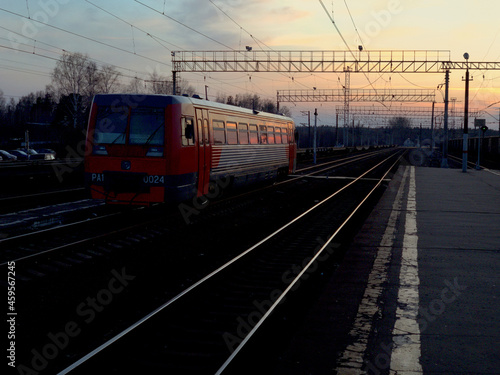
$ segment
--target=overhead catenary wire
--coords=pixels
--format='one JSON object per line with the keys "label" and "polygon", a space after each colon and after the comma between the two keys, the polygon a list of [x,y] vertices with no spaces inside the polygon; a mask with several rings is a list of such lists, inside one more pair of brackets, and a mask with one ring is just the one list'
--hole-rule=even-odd
{"label": "overhead catenary wire", "polygon": [[364,41],[363,43],[362,39],[361,35],[360,35],[354,20],[349,8],[348,3],[347,5],[347,0],[344,0],[344,3],[346,7],[351,20],[353,24],[355,30],[359,38],[361,44],[364,48]]}
{"label": "overhead catenary wire", "polygon": [[138,0],[133,0],[137,3],[163,16],[171,20],[192,31],[224,47],[234,51],[234,48],[231,47],[211,37],[206,34],[201,32],[170,16],[166,14],[161,12],[154,8]]}
{"label": "overhead catenary wire", "polygon": [[[332,16],[329,13],[327,9],[322,0],[319,0],[320,3],[331,22],[337,31],[339,35],[344,43],[347,49],[352,56],[355,62],[359,62],[359,61],[356,57],[354,52],[352,51],[334,20]],[[364,75],[367,80],[372,88],[376,91],[377,91],[373,84],[366,73],[364,71],[363,73]],[[387,106],[382,102],[378,102],[385,107]]]}
{"label": "overhead catenary wire", "polygon": [[[133,40],[133,51],[128,50],[97,40],[94,38],[87,36],[59,27],[35,19],[31,19],[29,14],[26,16],[0,7],[0,11],[39,23],[41,25],[47,26],[53,29],[91,41],[119,51],[134,55],[165,66],[171,67],[171,64],[148,57],[137,53],[135,44],[135,40]],[[87,3],[97,8],[119,20],[129,25],[134,33],[134,28],[144,33],[159,44],[164,48],[170,51],[172,47],[182,50],[184,49],[143,29],[129,22],[109,11],[97,5],[90,1],[86,0]],[[33,41],[33,55],[58,62],[58,59],[39,52],[35,47],[38,43],[55,48],[58,52],[37,48],[41,51],[44,51],[50,54],[58,54],[59,56],[65,52],[71,52],[58,47],[35,39],[0,26],[2,28],[19,35],[19,40],[29,39]],[[132,73],[127,74],[119,73],[119,77],[126,77],[143,81],[144,79],[137,77],[137,73],[134,75],[135,70],[121,67],[105,62],[100,62]],[[165,14],[162,15],[180,24],[201,35],[203,35],[226,47],[231,48],[200,32]],[[29,53],[28,51],[17,48],[9,48],[6,46],[1,46],[1,48],[7,48],[18,52]],[[249,92],[249,89],[231,85],[239,90]],[[219,82],[216,78],[210,77],[210,79]],[[141,5],[146,6],[144,3],[138,2]],[[17,43],[17,45],[24,45],[24,43]],[[99,61],[99,60],[88,58],[94,61]],[[167,3],[164,2],[164,9]],[[133,39],[135,38],[133,33]],[[268,97],[273,98],[273,96]]]}
{"label": "overhead catenary wire", "polygon": [[[3,29],[11,33],[15,34],[19,36],[23,39],[28,39],[32,41],[52,48],[57,51],[51,51],[51,50],[38,47],[38,50],[40,50],[51,53],[56,54],[60,56],[65,52],[74,53],[74,52],[39,40],[33,38],[22,34],[10,29],[0,25],[0,29]],[[136,75],[137,71],[133,69],[126,68],[118,65],[109,63],[95,58],[90,57],[88,59],[100,64],[104,64],[125,71],[127,71]],[[30,45],[20,41],[16,44],[31,47],[31,45]],[[10,39],[0,37],[0,39],[6,40],[12,42]],[[128,75],[122,75],[126,77]]]}
{"label": "overhead catenary wire", "polygon": [[[165,13],[165,7],[163,11],[164,12],[161,12],[154,8],[138,0],[133,0],[137,3],[152,11],[165,17],[198,34],[220,45],[233,51],[235,51],[235,49],[225,44],[202,32],[197,30],[190,26],[166,14]],[[180,51],[185,49],[179,47]],[[246,88],[245,91],[249,91]],[[217,79],[211,78],[215,80]]]}
{"label": "overhead catenary wire", "polygon": [[[215,3],[211,0],[208,1],[215,7],[224,15],[232,21],[240,30],[241,31],[243,31],[249,35],[251,39],[255,41],[260,49],[264,52],[264,47],[263,49],[262,45],[266,47],[266,48],[270,50],[275,51],[272,47],[268,46],[265,42],[262,41],[257,38],[251,33],[241,25],[232,17],[220,7]],[[284,73],[278,73],[280,74],[288,78],[293,80],[291,81],[295,81],[293,75],[289,76]],[[309,87],[299,82],[294,82],[296,83],[303,86],[308,89],[312,89]],[[241,39],[240,42],[241,44]]]}
{"label": "overhead catenary wire", "polygon": [[171,67],[171,64],[166,63],[162,61],[150,58],[141,54],[137,54],[131,51],[100,41],[93,38],[70,31],[35,19],[31,19],[21,14],[2,8],[0,8],[0,11],[14,15],[25,19],[29,19],[33,22],[37,22],[38,23],[49,27],[69,34],[80,38],[85,39],[104,46],[129,54],[163,65]]}
{"label": "overhead catenary wire", "polygon": [[[89,4],[95,7],[105,13],[122,22],[131,27],[132,31],[132,36],[134,39],[134,28],[152,39],[157,43],[170,52],[173,50],[165,45],[165,43],[180,50],[183,50],[183,48],[171,42],[157,36],[137,26],[118,16],[114,13],[110,11],[105,9],[89,0],[84,0]],[[166,2],[164,2],[163,14],[164,16]],[[134,41],[134,53],[135,51],[135,39]]]}
{"label": "overhead catenary wire", "polygon": [[84,1],[93,6],[107,14],[132,27],[132,29],[136,28],[135,29],[140,31],[150,37],[164,48],[168,50],[170,53],[171,49],[162,44],[160,41],[164,43],[168,44],[178,49],[182,49],[182,48],[175,44],[159,37],[127,21],[113,13],[96,4],[89,0]]}
{"label": "overhead catenary wire", "polygon": [[13,71],[22,73],[36,75],[40,76],[51,77],[51,73],[47,72],[43,72],[34,70],[17,68],[8,66],[0,65],[0,69],[1,68],[5,70]]}
{"label": "overhead catenary wire", "polygon": [[[52,60],[57,62],[60,61],[60,58],[53,57],[41,54],[37,52],[33,52],[20,49],[3,45],[0,45],[0,48],[3,48],[9,50],[13,50],[13,51],[25,53],[33,55],[47,59]],[[141,79],[136,76],[125,75],[125,74],[118,72],[116,72],[117,75],[121,77],[132,78],[137,78],[141,80],[142,81],[146,81],[143,79]]]}

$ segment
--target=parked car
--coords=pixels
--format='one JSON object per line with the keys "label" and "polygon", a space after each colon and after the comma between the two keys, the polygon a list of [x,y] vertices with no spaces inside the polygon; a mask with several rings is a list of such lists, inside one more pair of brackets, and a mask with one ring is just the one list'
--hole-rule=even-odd
{"label": "parked car", "polygon": [[25,151],[17,150],[11,150],[7,152],[17,157],[17,160],[29,160],[29,155],[24,152]]}
{"label": "parked car", "polygon": [[39,153],[44,154],[53,154],[54,156],[54,160],[56,157],[56,152],[54,150],[50,149],[39,149],[35,150]]}
{"label": "parked car", "polygon": [[2,150],[0,150],[0,155],[4,160],[8,160],[13,161],[17,160],[17,156],[14,155],[6,151]]}
{"label": "parked car", "polygon": [[32,160],[53,160],[55,159],[55,155],[51,153],[40,153],[36,151],[33,149],[17,149],[29,155],[29,159]]}

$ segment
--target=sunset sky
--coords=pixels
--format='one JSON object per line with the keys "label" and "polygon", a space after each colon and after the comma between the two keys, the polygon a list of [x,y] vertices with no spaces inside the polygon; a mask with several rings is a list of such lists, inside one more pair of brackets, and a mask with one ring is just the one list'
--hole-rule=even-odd
{"label": "sunset sky", "polygon": [[[171,78],[171,51],[188,50],[239,50],[248,45],[254,49],[295,50],[347,50],[346,46],[328,16],[332,17],[349,47],[354,50],[361,44],[368,50],[450,50],[452,61],[463,61],[463,53],[468,51],[471,61],[500,61],[500,2],[492,0],[467,1],[463,0],[322,0],[328,15],[319,0],[107,0],[3,0],[0,4],[0,89],[8,99],[16,99],[33,91],[42,90],[50,83],[50,74],[63,50],[86,53],[99,64],[113,64],[124,76],[121,81],[126,85],[130,77],[146,78],[153,71]],[[206,84],[211,100],[220,94],[256,93],[262,97],[275,100],[277,90],[310,89],[339,89],[345,80],[343,74],[207,73],[183,73],[182,78],[188,80],[203,97]],[[416,88],[436,89],[444,80],[444,74],[358,74],[351,74],[351,88]],[[484,116],[490,124],[497,124],[500,98],[500,71],[472,71],[470,108],[483,109],[491,105],[489,115]],[[323,123],[331,123],[334,109],[343,103],[282,103],[290,108],[297,122],[305,121],[299,111],[317,108]],[[450,97],[457,97],[457,107],[463,107],[464,93],[463,71],[452,71]],[[442,102],[443,96],[437,91],[436,100]],[[33,21],[42,21],[50,26]]]}

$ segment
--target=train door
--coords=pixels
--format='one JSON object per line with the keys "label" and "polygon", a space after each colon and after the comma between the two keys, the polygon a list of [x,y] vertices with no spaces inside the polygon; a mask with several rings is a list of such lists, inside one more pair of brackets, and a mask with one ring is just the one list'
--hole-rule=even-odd
{"label": "train door", "polygon": [[198,192],[198,196],[208,193],[210,166],[210,148],[208,128],[209,121],[208,110],[204,109],[196,109],[196,114],[198,141],[198,184],[197,188]]}

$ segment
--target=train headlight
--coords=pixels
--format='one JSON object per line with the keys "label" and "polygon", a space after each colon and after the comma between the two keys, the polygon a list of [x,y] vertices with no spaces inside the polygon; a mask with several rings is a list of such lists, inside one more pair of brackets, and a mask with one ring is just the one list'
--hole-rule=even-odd
{"label": "train headlight", "polygon": [[95,145],[93,148],[93,154],[96,155],[108,155],[108,153],[106,147],[103,145]]}
{"label": "train headlight", "polygon": [[146,155],[147,156],[156,157],[154,156],[159,157],[163,156],[163,148],[161,147],[150,147],[147,152]]}

